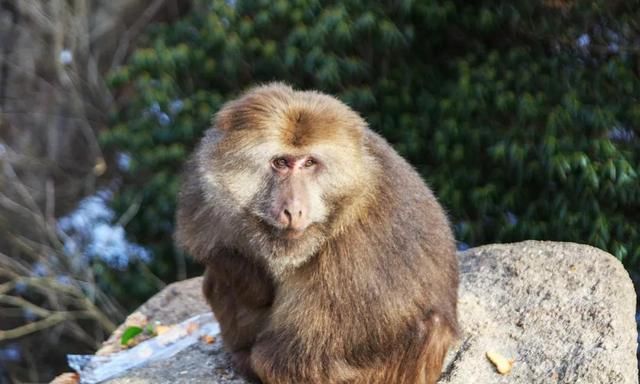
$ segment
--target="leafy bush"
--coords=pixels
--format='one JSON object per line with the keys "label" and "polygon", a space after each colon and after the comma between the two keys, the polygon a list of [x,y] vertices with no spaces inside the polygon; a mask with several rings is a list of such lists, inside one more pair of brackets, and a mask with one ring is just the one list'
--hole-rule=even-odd
{"label": "leafy bush", "polygon": [[109,83],[122,94],[113,126],[102,135],[103,144],[130,157],[121,191],[114,204],[117,210],[124,211],[135,201],[142,207],[126,228],[136,241],[152,248],[156,256],[155,271],[169,279],[176,260],[181,260],[172,247],[173,218],[181,165],[221,104],[252,84],[280,79],[300,88],[313,88],[334,94],[365,116],[374,130],[379,131],[425,176],[449,211],[462,247],[494,242],[540,239],[585,242],[612,252],[633,270],[640,260],[640,103],[638,6],[624,1],[408,1],[246,1],[196,1],[194,12],[176,24],[156,26],[149,34],[147,46],[135,52],[127,65],[113,73]]}

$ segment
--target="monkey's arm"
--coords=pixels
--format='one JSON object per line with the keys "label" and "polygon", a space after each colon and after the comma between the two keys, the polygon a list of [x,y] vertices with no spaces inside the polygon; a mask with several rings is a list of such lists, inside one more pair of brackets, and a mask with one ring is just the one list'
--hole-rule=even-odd
{"label": "monkey's arm", "polygon": [[255,340],[256,336],[262,329],[267,319],[273,298],[273,284],[261,267],[235,252],[223,251],[215,254],[207,264],[204,276],[203,292],[215,315],[220,324],[223,339],[226,347],[232,355],[236,369],[246,375],[251,375],[248,359],[250,350]]}

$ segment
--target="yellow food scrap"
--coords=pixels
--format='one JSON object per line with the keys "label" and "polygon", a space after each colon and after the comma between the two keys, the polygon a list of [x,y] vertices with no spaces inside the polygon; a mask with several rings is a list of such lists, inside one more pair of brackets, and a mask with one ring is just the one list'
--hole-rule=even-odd
{"label": "yellow food scrap", "polygon": [[161,335],[165,333],[171,329],[171,327],[170,326],[162,325],[157,325],[155,328],[155,332],[157,335]]}
{"label": "yellow food scrap", "polygon": [[509,373],[513,367],[515,360],[506,358],[503,356],[495,352],[487,352],[486,357],[493,363],[497,370],[500,374],[505,375]]}
{"label": "yellow food scrap", "polygon": [[201,338],[204,343],[208,344],[212,344],[214,343],[216,339],[214,336],[209,335],[205,335]]}

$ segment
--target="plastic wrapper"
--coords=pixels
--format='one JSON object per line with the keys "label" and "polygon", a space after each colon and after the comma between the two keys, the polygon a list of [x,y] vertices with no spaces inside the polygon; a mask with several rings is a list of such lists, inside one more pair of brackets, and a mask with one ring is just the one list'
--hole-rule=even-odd
{"label": "plastic wrapper", "polygon": [[220,331],[219,325],[210,312],[195,316],[176,325],[163,334],[147,340],[131,348],[105,356],[85,355],[67,355],[68,365],[80,375],[80,383],[85,384],[98,383],[121,375],[129,370],[146,364],[150,362],[168,358],[189,347],[199,342],[202,337],[219,335]]}

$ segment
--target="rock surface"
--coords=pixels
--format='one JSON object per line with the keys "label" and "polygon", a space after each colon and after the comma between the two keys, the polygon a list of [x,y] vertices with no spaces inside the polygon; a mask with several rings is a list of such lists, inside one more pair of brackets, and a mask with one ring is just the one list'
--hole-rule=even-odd
{"label": "rock surface", "polygon": [[[598,249],[577,244],[529,241],[515,244],[482,246],[459,254],[461,277],[459,316],[463,334],[457,346],[451,351],[440,383],[454,384],[479,383],[639,383],[636,353],[637,337],[635,318],[635,292],[628,274],[614,257]],[[167,360],[155,362],[109,382],[113,384],[172,383],[245,383],[232,372],[219,340],[212,344],[200,343]],[[175,322],[208,310],[200,292],[200,278],[171,285],[139,309],[150,318],[168,322]],[[490,350],[516,361],[509,375],[501,376],[485,356]]]}

